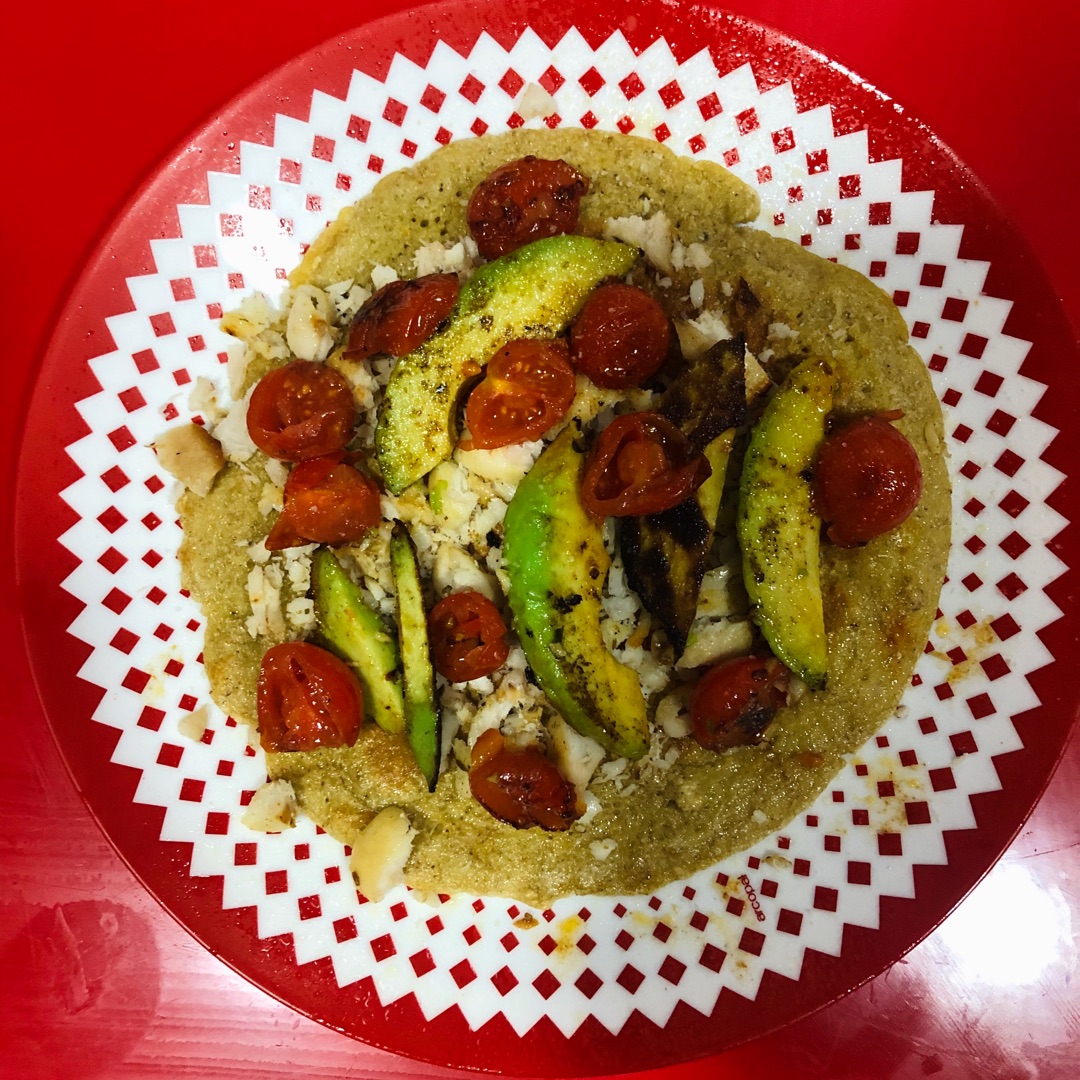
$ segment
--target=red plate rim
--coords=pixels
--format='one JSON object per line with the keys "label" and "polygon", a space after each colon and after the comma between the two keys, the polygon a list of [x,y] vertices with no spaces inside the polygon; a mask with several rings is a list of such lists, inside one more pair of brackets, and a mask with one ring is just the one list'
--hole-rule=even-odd
{"label": "red plate rim", "polygon": [[[353,67],[382,78],[395,52],[424,64],[438,40],[466,52],[483,30],[508,47],[526,25],[552,44],[573,24],[593,46],[620,28],[636,51],[663,36],[681,61],[708,44],[719,76],[751,59],[762,86],[791,82],[800,110],[830,102],[837,131],[868,130],[871,160],[904,157],[903,190],[935,189],[934,221],[966,225],[960,256],[992,263],[985,291],[1014,302],[1005,333],[1034,343],[1021,371],[1049,385],[1077,368],[1080,350],[1041,267],[980,182],[929,129],[851,73],[783,33],[740,16],[707,9],[650,4],[645,20],[641,3],[607,3],[591,8],[486,0],[438,3],[368,21],[272,71],[220,111],[171,154],[128,201],[81,275],[47,348],[25,421],[15,500],[18,604],[36,686],[57,745],[77,788],[111,843],[146,888],[203,945],[252,982],[303,1014],[378,1047],[433,1063],[516,1074],[527,1061],[530,1075],[593,1075],[655,1067],[714,1053],[783,1026],[853,990],[895,961],[934,929],[1004,852],[1048,783],[1080,705],[1080,689],[1059,675],[1060,660],[1028,676],[1043,705],[1013,719],[1026,750],[995,758],[1003,789],[973,798],[978,830],[946,834],[949,864],[915,868],[915,899],[883,898],[880,931],[847,926],[840,958],[808,952],[798,983],[767,971],[754,1002],[724,990],[710,1018],[681,1003],[663,1030],[635,1012],[617,1036],[590,1019],[568,1040],[546,1019],[520,1037],[500,1015],[472,1033],[456,1008],[426,1021],[411,995],[383,1007],[369,979],[339,990],[328,960],[297,967],[289,938],[259,939],[252,910],[223,911],[220,880],[189,877],[190,846],[159,841],[162,810],[132,802],[138,771],[108,764],[118,733],[88,719],[101,698],[101,690],[74,677],[90,649],[63,631],[82,606],[59,585],[78,563],[57,541],[76,516],[55,494],[81,475],[63,448],[70,440],[73,403],[98,389],[86,361],[113,348],[102,316],[130,310],[125,279],[153,270],[148,239],[178,235],[177,203],[207,201],[206,173],[238,170],[240,141],[266,142],[277,111],[305,117],[316,68],[320,89],[343,96]],[[1043,458],[1064,473],[1080,459],[1078,409],[1069,395],[1046,395],[1033,414],[1061,432]],[[1066,658],[1075,646],[1076,628],[1067,616],[1039,634],[1053,656]],[[1066,565],[1077,563],[1076,528],[1068,525],[1048,546]],[[1047,502],[1063,514],[1078,486],[1069,475]],[[1045,590],[1051,599],[1067,610],[1070,571]]]}

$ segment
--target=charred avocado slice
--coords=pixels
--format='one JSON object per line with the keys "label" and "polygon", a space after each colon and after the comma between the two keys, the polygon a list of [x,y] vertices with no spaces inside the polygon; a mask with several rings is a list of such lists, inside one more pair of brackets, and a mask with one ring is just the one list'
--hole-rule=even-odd
{"label": "charred avocado slice", "polygon": [[481,267],[464,285],[447,324],[418,349],[397,361],[377,417],[376,454],[386,488],[397,495],[450,455],[456,440],[455,412],[462,389],[504,344],[519,337],[552,338],[562,331],[578,311],[589,292],[605,278],[627,274],[639,254],[637,249],[620,243],[567,234],[537,241]]}
{"label": "charred avocado slice", "polygon": [[399,641],[403,667],[405,734],[430,791],[435,791],[441,760],[441,718],[435,698],[434,670],[430,656],[427,621],[415,549],[405,525],[397,522],[390,540],[389,558],[397,597]]}
{"label": "charred avocado slice", "polygon": [[737,528],[743,561],[743,577],[751,604],[751,614],[775,655],[814,690],[826,686],[827,651],[819,568],[820,520],[812,508],[812,466],[825,434],[825,423],[832,404],[833,380],[829,367],[813,357],[796,366],[775,393],[751,433],[740,482]]}
{"label": "charred avocado slice", "polygon": [[613,656],[604,643],[600,627],[601,593],[611,561],[604,545],[600,527],[583,509],[577,492],[585,458],[579,431],[571,424],[545,450],[519,486],[507,510],[504,523],[504,565],[510,580],[508,599],[516,629],[537,682],[555,708],[571,726],[615,754],[633,759],[643,756],[649,745],[646,705],[637,675]]}
{"label": "charred avocado slice", "polygon": [[402,734],[406,728],[401,683],[401,667],[398,647],[392,629],[388,628],[381,616],[366,604],[359,589],[347,574],[331,550],[324,547],[316,551],[312,560],[312,586],[318,623],[318,633],[322,643],[352,666],[361,681],[366,712],[385,730],[393,734]]}

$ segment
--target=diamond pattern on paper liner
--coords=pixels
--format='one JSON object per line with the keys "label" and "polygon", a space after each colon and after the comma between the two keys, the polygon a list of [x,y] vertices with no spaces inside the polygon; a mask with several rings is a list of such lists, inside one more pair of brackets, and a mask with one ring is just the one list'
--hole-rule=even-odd
{"label": "diamond pattern on paper liner", "polygon": [[[958,258],[961,228],[931,222],[932,192],[901,192],[899,161],[869,162],[865,134],[834,135],[828,107],[799,113],[788,85],[760,93],[749,65],[719,79],[705,51],[678,65],[662,40],[636,55],[618,34],[593,51],[575,31],[550,49],[528,31],[509,52],[484,35],[467,58],[440,44],[425,69],[396,57],[384,84],[355,72],[345,101],[315,91],[307,121],[278,116],[271,145],[243,144],[238,175],[209,174],[207,205],[181,205],[179,238],[151,241],[156,272],[128,280],[134,310],[106,319],[117,350],[91,362],[102,390],[76,406],[91,432],[67,448],[84,475],[62,494],[80,518],[61,540],[81,561],[63,586],[86,605],[69,630],[93,649],[79,675],[106,690],[94,719],[120,729],[114,760],[142,771],[135,799],[166,808],[161,838],[192,844],[191,874],[222,877],[225,908],[255,907],[260,935],[291,934],[299,964],[329,956],[340,985],[370,978],[384,1004],[412,994],[429,1019],[456,1005],[474,1030],[498,1012],[520,1033],[546,1015],[568,1036],[590,1015],[616,1033],[634,1009],[663,1026],[679,1000],[709,1014],[724,987],[752,999],[766,969],[798,979],[806,947],[839,955],[844,925],[876,927],[881,895],[911,897],[914,865],[945,863],[944,830],[974,827],[970,795],[999,787],[992,755],[1020,748],[1010,717],[1038,704],[1024,676],[1050,659],[1036,634],[1060,614],[1043,592],[1062,567],[1046,546],[1063,522],[1044,502],[1061,477],[1040,458],[1055,433],[1030,415],[1044,387],[1018,373],[1028,345],[1001,333],[1009,304],[981,294],[987,266]],[[526,124],[628,131],[727,165],[761,193],[763,227],[864,272],[894,296],[943,400],[955,498],[955,541],[939,618],[900,712],[850,762],[812,808],[752,850],[644,898],[571,897],[540,913],[506,900],[460,896],[423,902],[404,888],[377,905],[356,897],[342,849],[307,821],[279,835],[254,834],[239,824],[243,808],[265,778],[265,765],[241,726],[212,706],[200,660],[201,614],[180,587],[173,489],[147,446],[166,424],[202,416],[191,404],[200,376],[223,386],[229,343],[216,321],[249,290],[277,294],[289,269],[329,219],[389,171],[407,166],[451,140]],[[199,742],[180,734],[179,723],[205,705],[208,725]],[[555,113],[523,117],[537,85],[554,101]]]}

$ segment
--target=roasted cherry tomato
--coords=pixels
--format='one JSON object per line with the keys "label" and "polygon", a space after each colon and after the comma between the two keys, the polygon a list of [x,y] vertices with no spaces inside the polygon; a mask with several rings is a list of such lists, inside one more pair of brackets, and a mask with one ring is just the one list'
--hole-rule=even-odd
{"label": "roasted cherry tomato", "polygon": [[473,748],[469,780],[472,794],[493,816],[517,828],[537,826],[549,831],[565,831],[584,811],[573,785],[563,777],[555,765],[536,747],[517,749],[508,747],[499,730],[489,729],[479,736]]}
{"label": "roasted cherry tomato", "polygon": [[460,292],[460,281],[454,273],[426,275],[415,279],[391,282],[379,289],[359,310],[354,318],[345,354],[348,359],[360,360],[381,353],[402,357],[422,345],[450,314]]}
{"label": "roasted cherry tomato", "polygon": [[485,258],[494,259],[534,240],[571,232],[577,225],[580,199],[588,191],[588,180],[565,161],[540,159],[531,155],[502,165],[480,183],[473,193],[467,208],[467,223],[481,253]]}
{"label": "roasted cherry tomato", "polygon": [[357,541],[381,521],[380,490],[375,481],[344,461],[341,453],[300,462],[289,473],[283,492],[283,508],[265,542],[267,550],[278,550],[313,542],[334,545]]}
{"label": "roasted cherry tomato", "polygon": [[690,712],[694,738],[705,749],[718,751],[732,747],[757,743],[780,707],[786,703],[789,672],[775,657],[747,657],[735,658],[708,669],[696,685],[690,698]]}
{"label": "roasted cherry tomato", "polygon": [[674,424],[655,412],[637,412],[616,417],[600,434],[586,462],[581,483],[581,498],[586,510],[597,519],[606,516],[637,516],[658,513],[684,502],[711,474],[711,467],[703,454],[696,453],[689,441]]}
{"label": "roasted cherry tomato", "polygon": [[466,407],[465,420],[471,439],[461,442],[464,449],[492,449],[538,438],[566,415],[573,402],[575,394],[575,374],[569,362],[566,343],[561,340],[518,339],[510,342],[488,362],[484,378],[471,392]]}
{"label": "roasted cherry tomato", "polygon": [[570,333],[571,360],[574,366],[598,386],[610,389],[620,389],[643,386],[664,364],[671,342],[671,332],[668,318],[656,300],[640,288],[620,283],[611,283],[599,287],[591,293],[573,322]]}
{"label": "roasted cherry tomato", "polygon": [[271,371],[259,381],[251,395],[247,416],[248,432],[255,445],[271,457],[291,461],[298,461],[330,454],[342,449],[352,436],[356,417],[356,410],[350,385],[341,374],[324,364],[295,359],[289,364]]}
{"label": "roasted cherry tomato", "polygon": [[475,590],[449,594],[435,605],[428,617],[429,636],[436,670],[451,682],[464,682],[490,674],[506,661],[509,651],[505,638],[506,626],[497,608],[488,598]]}
{"label": "roasted cherry tomato", "polygon": [[323,649],[306,642],[286,642],[272,647],[264,654],[257,684],[257,707],[261,746],[268,752],[306,751],[324,747],[351,746],[356,740],[363,720],[363,694],[353,670],[337,657]]}
{"label": "roasted cherry tomato", "polygon": [[827,524],[827,537],[841,548],[859,545],[895,528],[908,518],[919,502],[922,486],[922,471],[918,455],[909,440],[888,421],[901,418],[902,413],[893,412],[862,417],[832,432],[823,444],[814,469],[814,503],[816,512]]}

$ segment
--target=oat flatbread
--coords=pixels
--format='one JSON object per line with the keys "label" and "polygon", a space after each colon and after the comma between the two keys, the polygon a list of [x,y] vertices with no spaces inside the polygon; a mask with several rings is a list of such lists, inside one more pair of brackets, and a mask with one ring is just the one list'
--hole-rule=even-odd
{"label": "oat flatbread", "polygon": [[[428,794],[405,743],[368,723],[354,748],[268,756],[270,775],[291,780],[303,810],[339,840],[349,844],[379,807],[402,805],[418,832],[405,880],[420,891],[508,895],[538,906],[564,894],[647,892],[751,845],[792,818],[824,788],[848,754],[856,750],[896,708],[933,620],[947,559],[951,513],[940,410],[923,362],[909,346],[906,326],[890,299],[863,276],[749,226],[759,210],[754,192],[718,166],[682,158],[645,139],[570,131],[531,132],[454,143],[412,168],[388,177],[319,237],[290,281],[325,286],[350,278],[366,285],[378,264],[412,277],[416,251],[432,241],[452,243],[466,235],[465,204],[474,186],[496,166],[528,153],[566,159],[590,179],[578,231],[599,236],[607,218],[665,212],[683,245],[701,243],[712,261],[705,269],[671,270],[671,286],[655,291],[675,319],[697,315],[687,296],[694,278],[704,283],[705,304],[746,334],[750,350],[768,358],[774,376],[810,355],[827,359],[836,376],[834,407],[840,414],[900,409],[905,415],[897,424],[919,453],[924,477],[920,506],[902,526],[859,549],[823,545],[822,573],[829,656],[829,686],[780,711],[761,745],[714,754],[682,738],[673,764],[640,770],[631,793],[595,779],[590,788],[603,807],[585,828],[561,833],[514,829],[490,817],[469,794],[466,772],[451,758],[434,794]],[[265,478],[258,454],[243,467],[229,465],[207,497],[185,496],[181,505],[185,536],[181,557],[186,585],[206,611],[205,662],[217,703],[235,716],[254,719],[254,684],[261,655],[275,639],[249,635],[248,545],[264,537],[272,521],[259,508]],[[747,305],[738,282],[745,281],[759,306]],[[597,859],[594,844],[610,840],[608,855]]]}

